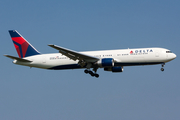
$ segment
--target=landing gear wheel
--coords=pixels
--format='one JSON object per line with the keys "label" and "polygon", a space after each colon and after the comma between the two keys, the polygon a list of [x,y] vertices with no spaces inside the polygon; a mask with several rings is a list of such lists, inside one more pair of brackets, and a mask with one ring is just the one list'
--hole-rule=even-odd
{"label": "landing gear wheel", "polygon": [[89,71],[89,74],[93,77],[96,75],[91,71]]}
{"label": "landing gear wheel", "polygon": [[165,63],[160,64],[162,65],[161,71],[164,71],[164,68],[163,68],[165,65]]}
{"label": "landing gear wheel", "polygon": [[99,74],[95,74],[95,77],[98,78],[99,76]]}
{"label": "landing gear wheel", "polygon": [[[93,77],[95,76],[97,79],[99,76],[100,75],[96,73],[97,69],[98,68],[94,68],[92,72],[91,70],[87,68],[87,69],[84,70],[84,73],[89,74]],[[94,71],[94,72],[93,73],[93,71]]]}
{"label": "landing gear wheel", "polygon": [[94,73],[90,75],[93,77],[96,75]]}
{"label": "landing gear wheel", "polygon": [[84,70],[84,71],[86,74],[90,72],[88,70]]}
{"label": "landing gear wheel", "polygon": [[92,74],[94,73],[91,71],[89,71],[90,76]]}

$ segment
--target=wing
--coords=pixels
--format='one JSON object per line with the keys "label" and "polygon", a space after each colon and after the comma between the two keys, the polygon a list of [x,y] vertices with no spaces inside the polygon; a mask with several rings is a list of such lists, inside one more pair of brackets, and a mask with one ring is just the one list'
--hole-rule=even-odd
{"label": "wing", "polygon": [[100,59],[89,55],[83,54],[69,49],[65,48],[55,45],[50,44],[47,46],[49,46],[60,51],[58,52],[60,53],[75,61],[77,60],[86,62],[87,63],[92,62],[93,63],[98,61]]}
{"label": "wing", "polygon": [[32,62],[32,61],[21,58],[16,57],[8,55],[3,55],[5,56],[12,59],[23,62]]}

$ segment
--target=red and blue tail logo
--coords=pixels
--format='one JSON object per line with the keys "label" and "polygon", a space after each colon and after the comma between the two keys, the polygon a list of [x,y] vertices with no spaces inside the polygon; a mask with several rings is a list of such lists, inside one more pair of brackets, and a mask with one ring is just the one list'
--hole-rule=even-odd
{"label": "red and blue tail logo", "polygon": [[20,58],[22,58],[35,55],[40,54],[30,43],[26,40],[15,30],[9,30],[10,35],[12,39],[17,52]]}

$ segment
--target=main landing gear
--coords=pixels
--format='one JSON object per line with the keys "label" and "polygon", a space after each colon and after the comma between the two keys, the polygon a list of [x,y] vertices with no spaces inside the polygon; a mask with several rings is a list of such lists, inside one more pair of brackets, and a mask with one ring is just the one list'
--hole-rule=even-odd
{"label": "main landing gear", "polygon": [[165,65],[165,63],[162,63],[162,66],[161,71],[164,71],[164,68],[163,68]]}
{"label": "main landing gear", "polygon": [[[90,70],[90,68],[92,67],[92,63],[87,63],[87,66],[86,67],[87,69],[83,71],[87,74],[89,73],[91,76],[94,77],[94,76],[97,78],[99,77],[99,74],[96,73],[97,72],[98,67],[95,66],[95,67],[93,67],[93,71]],[[94,72],[93,72],[94,71]]]}
{"label": "main landing gear", "polygon": [[97,79],[99,76],[100,75],[95,72],[94,74],[91,70],[86,69],[86,70],[83,71],[87,74],[89,73],[93,78],[95,76]]}

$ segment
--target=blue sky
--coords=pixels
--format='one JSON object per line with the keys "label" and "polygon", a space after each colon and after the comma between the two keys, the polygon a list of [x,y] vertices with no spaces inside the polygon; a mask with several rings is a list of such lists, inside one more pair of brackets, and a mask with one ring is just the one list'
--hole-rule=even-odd
{"label": "blue sky", "polygon": [[[123,0],[119,1],[115,0],[92,0],[88,1],[78,0],[74,1],[70,0],[66,1],[58,0],[33,0],[29,1],[19,0],[6,0],[0,2],[0,21],[1,25],[0,30],[1,33],[0,38],[2,42],[0,51],[1,55],[0,101],[0,119],[5,120],[37,120],[41,119],[46,120],[73,120],[78,120],[82,119],[87,120],[108,120],[110,119],[117,120],[121,119],[126,120],[150,120],[154,119],[163,120],[176,120],[180,118],[180,79],[179,68],[180,64],[178,59],[180,48],[179,49],[180,41],[180,23],[180,1],[176,0]],[[7,54],[18,56],[16,52],[8,32],[10,29],[17,29],[36,49],[42,53],[55,53],[57,51],[47,46],[49,44],[54,44],[77,51],[102,50],[147,47],[163,47],[171,50],[177,55],[176,59],[166,64],[164,73],[160,71],[161,65],[128,67],[124,67],[124,73],[116,73],[106,72],[101,69],[97,70],[100,75],[98,79],[94,78],[89,75],[84,74],[83,69],[77,70],[52,71],[26,67],[22,66],[14,65],[11,60],[2,55]]]}

